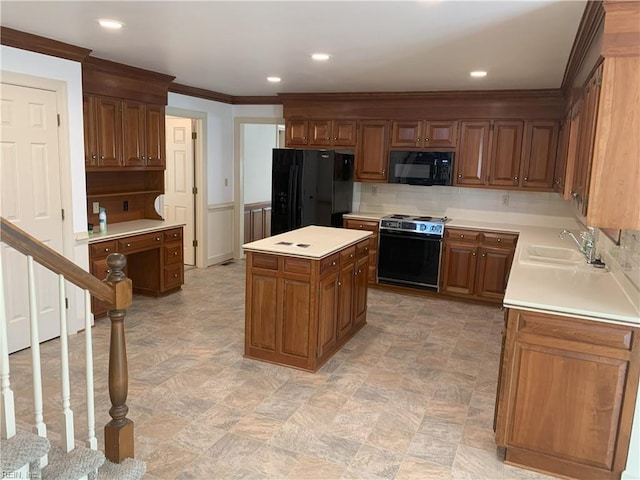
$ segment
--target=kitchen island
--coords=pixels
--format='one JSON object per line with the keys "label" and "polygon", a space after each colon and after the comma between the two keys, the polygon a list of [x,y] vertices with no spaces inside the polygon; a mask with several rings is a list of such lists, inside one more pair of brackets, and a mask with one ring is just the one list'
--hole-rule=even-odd
{"label": "kitchen island", "polygon": [[329,227],[310,226],[242,245],[246,253],[245,357],[315,372],[355,334],[366,324],[367,294],[367,276],[369,257],[369,239],[371,232]]}

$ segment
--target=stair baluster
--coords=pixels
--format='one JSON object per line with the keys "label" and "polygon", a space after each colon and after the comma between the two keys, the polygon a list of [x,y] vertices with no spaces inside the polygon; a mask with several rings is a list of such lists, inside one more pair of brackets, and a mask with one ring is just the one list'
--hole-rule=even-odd
{"label": "stair baluster", "polygon": [[85,330],[85,342],[86,374],[86,384],[87,418],[88,436],[86,444],[89,449],[97,450],[97,439],[95,435],[95,416],[94,393],[94,368],[93,359],[92,336],[92,326],[91,299],[91,294],[89,290],[84,290],[84,308]]}
{"label": "stair baluster", "polygon": [[63,448],[66,452],[70,452],[75,448],[74,423],[73,412],[70,407],[70,398],[71,394],[70,390],[69,367],[68,338],[68,332],[67,315],[65,305],[66,301],[65,286],[65,280],[63,275],[59,274],[60,322],[60,337],[61,359],[61,384],[62,406],[63,438]]}
{"label": "stair baluster", "polygon": [[115,294],[114,307],[108,311],[111,322],[110,352],[109,365],[109,392],[112,405],[109,412],[112,419],[105,427],[105,455],[111,462],[120,463],[125,459],[134,457],[134,426],[132,421],[126,417],[129,409],[126,404],[128,389],[128,373],[124,322],[126,315],[126,308],[130,306],[132,301],[131,280],[127,278],[123,270],[126,264],[126,257],[119,253],[112,253],[107,258],[107,264],[110,272],[104,282],[114,285]]}
{"label": "stair baluster", "polygon": [[3,439],[8,439],[14,437],[16,432],[14,395],[10,385],[10,373],[8,349],[7,336],[7,329],[4,291],[4,284],[2,272],[2,255],[0,255],[0,291],[3,295],[0,295],[0,376],[2,403],[0,410],[0,434]]}
{"label": "stair baluster", "polygon": [[[44,422],[41,365],[38,315],[34,267],[34,260],[32,256],[27,255],[28,279],[29,304],[30,326],[30,337],[32,362],[33,388],[35,433],[42,437],[47,438],[47,428]],[[46,467],[48,463],[48,455],[44,455],[40,460],[40,469]]]}

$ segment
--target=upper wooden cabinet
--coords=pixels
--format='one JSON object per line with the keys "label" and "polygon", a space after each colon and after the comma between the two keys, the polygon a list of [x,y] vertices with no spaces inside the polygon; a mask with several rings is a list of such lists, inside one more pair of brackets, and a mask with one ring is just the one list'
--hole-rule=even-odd
{"label": "upper wooden cabinet", "polygon": [[352,147],[356,145],[356,132],[357,124],[355,120],[309,120],[308,125],[310,137],[307,145],[312,146],[325,147],[336,146]]}
{"label": "upper wooden cabinet", "polygon": [[538,190],[551,190],[553,186],[553,177],[555,165],[559,123],[554,121],[490,121],[472,122],[462,121],[461,126],[460,144],[456,160],[456,176],[454,185],[462,186],[512,188]]}
{"label": "upper wooden cabinet", "polygon": [[287,120],[285,128],[285,144],[287,147],[294,146],[306,146],[308,143],[308,132],[309,126],[307,120],[295,119]]}
{"label": "upper wooden cabinet", "polygon": [[85,167],[90,168],[155,168],[165,168],[165,128],[164,105],[151,105],[92,95],[83,95],[83,104],[85,147]]}
{"label": "upper wooden cabinet", "polygon": [[117,167],[121,166],[122,150],[122,122],[121,101],[114,99],[90,95],[83,95],[83,114],[85,141],[85,167]]}
{"label": "upper wooden cabinet", "polygon": [[526,123],[522,163],[521,181],[520,185],[526,189],[549,190],[553,188],[553,180],[558,142],[559,122],[553,121],[530,121]]}
{"label": "upper wooden cabinet", "polygon": [[399,147],[404,148],[411,149],[451,148],[455,148],[457,144],[458,121],[419,121],[393,121],[391,125],[391,136],[390,147],[395,148]]}
{"label": "upper wooden cabinet", "polygon": [[356,181],[379,182],[386,182],[388,177],[388,153],[389,131],[389,121],[377,120],[375,121],[362,121],[359,126],[357,148],[355,158],[355,175]]}

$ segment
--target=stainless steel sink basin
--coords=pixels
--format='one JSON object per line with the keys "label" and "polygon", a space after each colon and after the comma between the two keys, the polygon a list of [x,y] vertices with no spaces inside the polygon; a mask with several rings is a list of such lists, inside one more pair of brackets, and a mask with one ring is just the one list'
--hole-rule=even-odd
{"label": "stainless steel sink basin", "polygon": [[545,265],[555,267],[567,267],[572,268],[586,263],[585,258],[582,253],[572,248],[553,247],[538,245],[526,245],[520,253],[519,262],[538,265]]}

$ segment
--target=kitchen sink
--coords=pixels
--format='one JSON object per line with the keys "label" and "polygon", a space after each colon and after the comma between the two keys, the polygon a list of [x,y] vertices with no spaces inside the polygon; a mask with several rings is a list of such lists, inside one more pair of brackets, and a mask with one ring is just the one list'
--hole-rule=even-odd
{"label": "kitchen sink", "polygon": [[539,245],[526,245],[520,253],[519,262],[528,264],[545,265],[555,267],[567,267],[572,268],[586,263],[584,255],[575,249],[571,248],[552,247]]}

